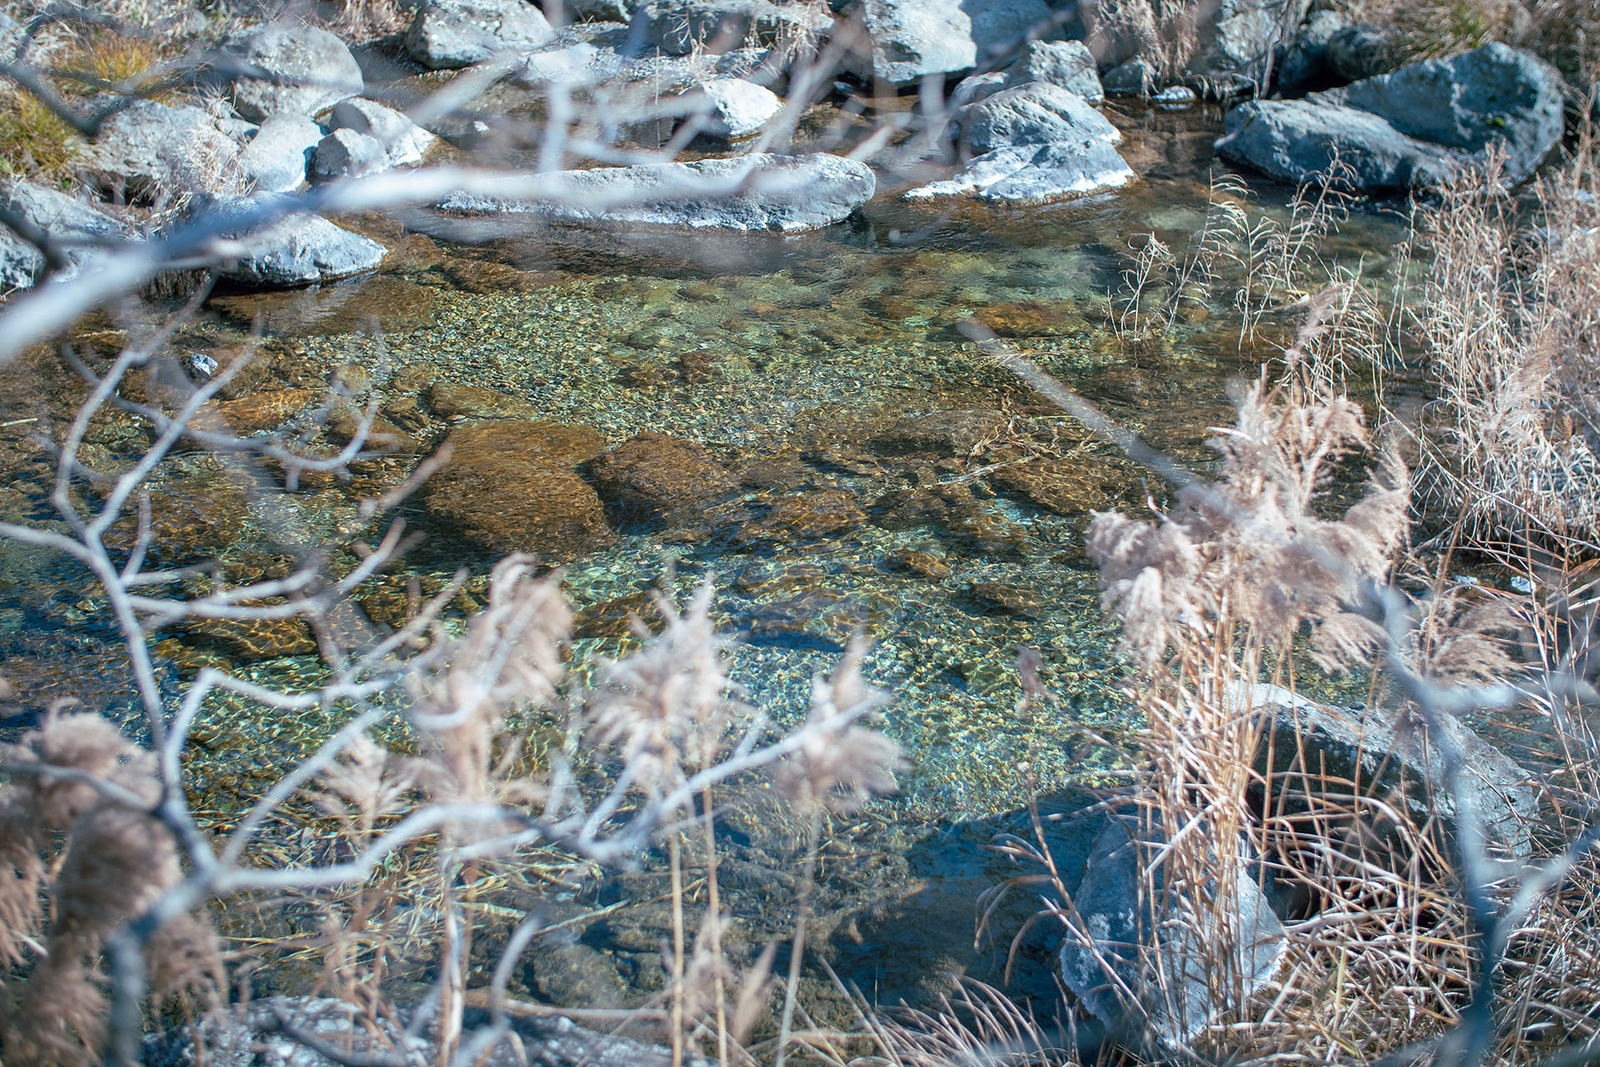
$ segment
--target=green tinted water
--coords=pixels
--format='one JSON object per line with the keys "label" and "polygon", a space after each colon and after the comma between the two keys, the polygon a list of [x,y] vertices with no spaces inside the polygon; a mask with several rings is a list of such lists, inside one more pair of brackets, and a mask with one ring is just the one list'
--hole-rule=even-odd
{"label": "green tinted water", "polygon": [[[1268,346],[1242,351],[1226,296],[1192,314],[1161,344],[1128,349],[1107,328],[1131,243],[1150,230],[1178,248],[1203,222],[1209,115],[1146,117],[1129,146],[1147,180],[1121,197],[1013,211],[965,208],[946,216],[891,203],[869,207],[864,219],[799,238],[477,233],[475,246],[428,238],[429,220],[365,223],[396,248],[382,275],[316,292],[218,298],[179,344],[226,352],[262,332],[263,392],[324,387],[341,366],[360,365],[396,414],[440,383],[487,387],[515,414],[595,427],[612,447],[645,430],[694,440],[739,477],[739,488],[665,528],[624,527],[613,546],[568,561],[564,586],[581,622],[570,660],[579,677],[632,646],[624,620],[669,570],[678,593],[709,577],[718,591],[718,621],[741,639],[732,655],[743,696],[789,726],[803,718],[811,674],[830,666],[858,626],[873,640],[866,676],[892,696],[882,723],[912,760],[899,793],[841,839],[857,843],[818,898],[818,913],[848,916],[882,897],[902,902],[944,884],[945,900],[968,901],[983,865],[928,846],[923,827],[964,823],[990,831],[1030,793],[1114,783],[1125,767],[1116,742],[1135,727],[1080,535],[1091,509],[1139,506],[1162,487],[991,363],[955,327],[968,317],[992,327],[1041,366],[1185,464],[1204,465],[1207,427],[1230,420],[1226,383],[1255,371]],[[286,722],[234,705],[214,707],[198,723],[193,785],[200,810],[219,825],[293,753],[327,734],[339,712]],[[252,554],[282,555],[287,539],[338,544],[363,531],[354,501],[403,478],[414,457],[277,497],[272,524],[255,508],[219,551],[236,567]],[[426,538],[407,565],[431,589],[463,562],[481,578],[490,560],[419,503],[402,513]],[[782,894],[729,887],[754,946],[789,922]],[[1380,273],[1398,229],[1373,215],[1348,225],[1341,250]],[[649,953],[602,931],[585,937],[614,963],[626,989],[648,990]],[[55,631],[96,616],[97,604],[59,586],[43,590],[35,622]],[[254,662],[247,669],[267,682],[314,684],[321,664],[304,655]],[[1026,703],[1014,664],[1021,648],[1037,650],[1051,697]],[[885,941],[858,931],[852,975],[880,974]],[[452,424],[423,405],[409,431],[432,443]],[[528,985],[547,997],[583,995],[537,974]],[[783,847],[755,844],[770,872],[785,864]],[[603,892],[646,899],[650,890],[632,884]],[[191,656],[201,642],[182,638],[167,651]]]}

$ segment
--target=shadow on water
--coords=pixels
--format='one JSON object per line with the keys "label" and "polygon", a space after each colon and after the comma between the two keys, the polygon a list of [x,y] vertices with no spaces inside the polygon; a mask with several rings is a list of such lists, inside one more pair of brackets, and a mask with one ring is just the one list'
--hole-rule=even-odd
{"label": "shadow on water", "polygon": [[[996,987],[1032,1006],[1042,1019],[1054,1015],[1059,998],[1056,958],[1063,932],[1059,921],[1041,910],[1059,895],[1048,883],[1019,884],[1007,891],[979,934],[979,899],[1008,880],[1047,874],[1040,866],[1018,862],[996,850],[996,842],[1005,835],[1034,844],[1038,841],[1030,813],[1024,810],[940,826],[906,853],[908,885],[916,887],[905,896],[850,917],[820,951],[843,978],[872,1003],[884,1007],[933,1008],[955,988],[956,978],[973,979]],[[1068,894],[1076,889],[1094,838],[1104,824],[1104,816],[1090,809],[1099,797],[1081,790],[1061,790],[1039,798],[1038,812],[1046,846]]]}

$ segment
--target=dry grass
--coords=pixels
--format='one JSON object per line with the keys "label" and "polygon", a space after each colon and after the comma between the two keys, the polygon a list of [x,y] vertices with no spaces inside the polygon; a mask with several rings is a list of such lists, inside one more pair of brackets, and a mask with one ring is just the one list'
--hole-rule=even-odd
{"label": "dry grass", "polygon": [[1585,94],[1600,61],[1600,12],[1590,0],[1356,0],[1348,6],[1356,18],[1373,23],[1392,35],[1400,61],[1455,55],[1494,40],[1528,49],[1556,66],[1568,80],[1576,98]]}
{"label": "dry grass", "polygon": [[[1573,452],[1593,425],[1595,362],[1594,170],[1586,143],[1577,163],[1536,186],[1531,218],[1488,175],[1467,179],[1418,217],[1425,294],[1407,303],[1406,336],[1420,336],[1439,394],[1423,441],[1423,503],[1461,517],[1454,532],[1524,570],[1532,596],[1465,589],[1448,582],[1449,553],[1387,577],[1402,543],[1413,490],[1393,452],[1386,452],[1364,499],[1338,516],[1320,498],[1344,452],[1372,447],[1357,406],[1345,397],[1345,379],[1401,336],[1373,295],[1348,276],[1309,299],[1301,287],[1330,280],[1315,247],[1344,209],[1339,201],[1299,208],[1289,226],[1257,222],[1225,182],[1214,188],[1212,218],[1181,255],[1151,240],[1135,261],[1117,327],[1138,342],[1182,326],[1186,302],[1202,303],[1237,278],[1248,330],[1271,328],[1261,306],[1299,306],[1307,318],[1287,344],[1277,388],[1263,380],[1239,396],[1239,422],[1214,442],[1224,457],[1216,482],[1187,484],[1154,523],[1102,514],[1090,528],[1090,552],[1101,567],[1106,610],[1122,623],[1124,648],[1141,669],[1137,697],[1148,718],[1137,803],[1155,855],[1140,891],[1158,916],[1175,902],[1188,928],[1215,931],[1196,959],[1172,961],[1154,934],[1140,952],[1150,988],[1132,991],[1141,1009],[1172,995],[1185,968],[1204,974],[1213,999],[1235,1005],[1187,1040],[1161,1021],[1181,1017],[1181,1003],[1155,1014],[1158,1042],[1229,1062],[1369,1062],[1382,1057],[1467,1056],[1463,1062],[1531,1063],[1566,1054],[1598,1032],[1593,987],[1600,974],[1600,866],[1587,850],[1595,834],[1595,590],[1587,525],[1600,496]],[[1232,694],[1266,676],[1293,684],[1294,647],[1303,644],[1326,671],[1384,655],[1432,695],[1515,680],[1521,687],[1501,717],[1523,724],[1543,803],[1554,813],[1534,872],[1514,879],[1394,798],[1328,776],[1310,751],[1270,777],[1255,769],[1265,723]],[[1270,983],[1242,1003],[1228,871],[1259,855],[1300,909],[1288,916],[1288,960]],[[1403,721],[1417,711],[1374,679],[1371,693]],[[1412,592],[1398,601],[1373,601],[1371,591],[1392,579]],[[1397,630],[1391,604],[1410,604]],[[1193,949],[1192,932],[1172,942]]]}
{"label": "dry grass", "polygon": [[1459,535],[1472,545],[1518,556],[1528,544],[1563,555],[1600,553],[1600,359],[1600,202],[1596,201],[1594,145],[1586,139],[1573,163],[1533,183],[1531,212],[1501,188],[1494,171],[1464,175],[1443,193],[1439,205],[1419,208],[1414,246],[1425,265],[1423,284],[1407,308],[1412,346],[1401,347],[1391,358],[1424,370],[1432,393],[1420,432],[1422,489],[1426,505],[1455,519]]}
{"label": "dry grass", "polygon": [[[46,83],[65,100],[76,106],[100,93],[150,97],[166,102],[173,93],[163,84],[163,52],[154,37],[124,35],[99,28],[58,38],[33,51],[35,62],[46,62],[52,67]],[[9,83],[0,87],[0,172],[65,188],[71,184],[86,144],[81,135],[32,94]]]}
{"label": "dry grass", "polygon": [[[84,1064],[99,1062],[106,1010],[101,952],[105,940],[183,878],[174,837],[148,811],[160,795],[153,760],[98,715],[51,713],[42,726],[0,754],[0,764],[11,780],[0,788],[0,979],[0,1035],[7,1057],[19,1063]],[[179,916],[147,947],[146,962],[157,997],[192,991],[212,1003],[224,987],[217,947],[204,916]]]}
{"label": "dry grass", "polygon": [[66,187],[71,184],[84,147],[81,137],[52,111],[29,93],[10,87],[0,88],[0,172],[57,187]]}

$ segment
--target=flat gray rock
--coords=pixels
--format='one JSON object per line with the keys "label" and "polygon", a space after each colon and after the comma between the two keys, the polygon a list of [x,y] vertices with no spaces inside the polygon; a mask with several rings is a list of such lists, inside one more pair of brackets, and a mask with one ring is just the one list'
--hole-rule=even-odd
{"label": "flat gray rock", "polygon": [[1447,60],[1430,60],[1299,100],[1249,102],[1229,113],[1215,149],[1226,158],[1250,165],[1282,180],[1296,183],[1325,176],[1335,152],[1351,169],[1350,184],[1367,191],[1402,190],[1441,184],[1466,165],[1482,163],[1490,145],[1501,145],[1507,154],[1504,177],[1513,184],[1529,177],[1563,134],[1562,101],[1555,77],[1533,56],[1493,43]]}
{"label": "flat gray rock", "polygon": [[1275,685],[1257,684],[1237,698],[1272,715],[1273,772],[1299,774],[1308,766],[1347,781],[1361,781],[1367,794],[1385,796],[1402,793],[1409,809],[1419,822],[1442,818],[1446,833],[1453,833],[1461,800],[1473,808],[1490,842],[1514,859],[1531,855],[1534,830],[1538,823],[1538,801],[1528,771],[1478,737],[1470,728],[1451,718],[1445,723],[1450,742],[1460,749],[1464,763],[1459,797],[1445,790],[1444,753],[1423,724],[1396,722],[1394,716],[1320,705]]}
{"label": "flat gray rock", "polygon": [[309,117],[317,114],[341,100],[359,94],[363,88],[362,72],[350,50],[336,35],[317,27],[271,25],[226,45],[229,53],[240,61],[261,68],[267,78],[237,77],[232,86],[233,105],[240,115],[259,123],[271,115],[283,113]]}
{"label": "flat gray rock", "polygon": [[866,38],[866,48],[848,61],[852,71],[863,77],[906,87],[918,83],[926,76],[955,74],[996,61],[1030,37],[1051,28],[1053,12],[1043,0],[865,0],[856,11]]}
{"label": "flat gray rock", "polygon": [[289,192],[305,183],[308,165],[317,144],[324,135],[323,129],[310,118],[288,113],[280,113],[267,118],[242,149],[239,160],[245,192],[259,194]]}
{"label": "flat gray rock", "polygon": [[504,190],[451,195],[435,205],[444,212],[474,215],[506,213],[534,214],[556,222],[648,225],[684,229],[795,232],[819,228],[840,221],[873,197],[876,178],[863,162],[825,154],[794,156],[755,154],[732,158],[562,172],[540,176],[510,176],[503,182]]}
{"label": "flat gray rock", "polygon": [[[380,265],[388,250],[376,242],[338,226],[319,216],[298,214],[241,239],[246,250],[219,271],[221,277],[243,285],[263,287],[291,287],[315,284],[375,269]],[[263,201],[259,198],[227,197],[213,199],[196,210],[211,212],[225,237],[236,237],[240,231],[230,226],[230,218]]]}
{"label": "flat gray rock", "polygon": [[1095,58],[1082,41],[1034,41],[1027,42],[1017,59],[1004,71],[1008,87],[1033,82],[1047,83],[1073,92],[1091,104],[1098,104],[1103,100],[1104,94]]}
{"label": "flat gray rock", "polygon": [[[63,250],[69,265],[62,273],[71,277],[84,262],[95,254],[94,242],[116,241],[131,235],[121,221],[63,192],[25,181],[0,181],[0,202],[52,237],[64,242],[86,242],[78,246],[67,245]],[[32,286],[45,263],[42,253],[0,225],[0,293]]]}
{"label": "flat gray rock", "polygon": [[191,105],[170,106],[150,100],[140,100],[110,117],[84,155],[84,166],[101,188],[140,197],[189,191],[224,192],[241,152],[241,141],[255,130],[252,126]]}
{"label": "flat gray rock", "polygon": [[430,69],[454,69],[473,65],[503,51],[525,51],[539,47],[551,39],[555,32],[539,9],[523,0],[427,0],[417,11],[404,39],[404,48],[417,62]]}
{"label": "flat gray rock", "polygon": [[[1147,1029],[1161,1044],[1180,1048],[1212,1019],[1239,1009],[1252,993],[1275,975],[1287,951],[1286,933],[1241,855],[1231,893],[1233,912],[1223,927],[1205,900],[1218,892],[1215,885],[1203,887],[1198,909],[1182,893],[1162,894],[1167,879],[1160,871],[1146,875],[1158,861],[1159,846],[1144,839],[1137,815],[1113,815],[1094,842],[1072,904],[1093,946],[1068,933],[1059,954],[1062,980],[1095,1017],[1114,1031]],[[1139,892],[1148,879],[1158,890],[1154,893]]]}
{"label": "flat gray rock", "polygon": [[1136,177],[1112,144],[1100,137],[1084,137],[1075,141],[1002,148],[974,158],[954,177],[909,190],[904,196],[913,199],[966,195],[990,202],[1039,202],[1091,194],[1114,189],[1133,181]]}
{"label": "flat gray rock", "polygon": [[1122,135],[1105,117],[1074,92],[1053,84],[1033,82],[1000,91],[959,109],[953,117],[960,144],[973,155],[980,155],[1002,148],[1097,139],[1113,144],[1121,143]]}
{"label": "flat gray rock", "polygon": [[593,43],[584,41],[529,53],[510,75],[510,80],[526,88],[545,89],[558,83],[570,89],[601,89],[610,100],[624,100],[630,92],[655,98],[662,93],[681,93],[707,80],[722,78],[739,78],[765,85],[779,73],[768,48],[737,49],[719,54],[702,52],[684,56],[648,55],[629,59],[605,42]]}
{"label": "flat gray rock", "polygon": [[[293,1040],[284,1032],[285,1026],[372,1062],[409,1062],[430,1057],[432,1045],[426,1037],[409,1037],[389,1019],[378,1024],[384,1032],[376,1041],[356,1007],[329,997],[262,997],[205,1016],[192,1027],[184,1026],[145,1037],[140,1058],[145,1067],[194,1067],[203,1063],[212,1067],[335,1067],[335,1062]],[[672,1051],[622,1037],[591,1031],[560,1017],[543,1020],[517,1020],[512,1024],[519,1042],[498,1041],[472,1062],[489,1067],[670,1067]],[[703,1059],[691,1055],[684,1060],[686,1067],[707,1067]],[[463,1041],[468,1049],[476,1034],[470,1028]],[[410,1015],[402,1009],[402,1021]]]}
{"label": "flat gray rock", "polygon": [[701,51],[718,54],[749,46],[788,49],[819,40],[832,29],[834,20],[825,5],[765,0],[649,0],[636,10],[636,17],[645,20],[645,42],[668,55],[682,56]]}

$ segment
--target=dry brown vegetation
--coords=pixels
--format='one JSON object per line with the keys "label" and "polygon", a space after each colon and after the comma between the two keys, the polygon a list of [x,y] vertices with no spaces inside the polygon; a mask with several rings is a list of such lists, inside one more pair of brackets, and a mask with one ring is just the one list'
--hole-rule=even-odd
{"label": "dry brown vegetation", "polygon": [[1399,59],[1415,59],[1454,55],[1494,40],[1529,49],[1557,66],[1569,80],[1575,103],[1581,103],[1600,65],[1600,12],[1587,0],[1354,0],[1347,6],[1355,17],[1369,21],[1394,35]]}
{"label": "dry brown vegetation", "polygon": [[[1214,932],[1196,961],[1189,933],[1140,946],[1150,989],[1132,991],[1140,1013],[1184,991],[1183,974],[1203,973],[1215,1000],[1241,1002],[1231,872],[1254,857],[1318,906],[1287,924],[1288,958],[1271,983],[1188,1039],[1156,1027],[1158,1043],[1229,1062],[1579,1063],[1600,1027],[1593,991],[1600,946],[1592,921],[1600,890],[1600,865],[1590,851],[1596,832],[1594,512],[1596,259],[1592,143],[1585,137],[1570,164],[1546,174],[1524,199],[1504,191],[1493,172],[1469,176],[1417,210],[1410,260],[1391,293],[1320,260],[1316,248],[1347,206],[1321,190],[1302,194],[1287,224],[1262,216],[1229,181],[1214,183],[1212,216],[1184,249],[1137,243],[1114,326],[1139,344],[1184,324],[1186,310],[1233,290],[1251,329],[1269,335],[1285,306],[1305,317],[1287,339],[1277,382],[1264,378],[1238,397],[1239,421],[1212,441],[1222,458],[1214,481],[1154,462],[1177,492],[1154,522],[1103,514],[1090,527],[1089,546],[1129,655],[1142,669],[1136,696],[1147,717],[1137,801],[1146,838],[1159,844],[1140,891],[1146,901],[1178,899],[1186,928]],[[1438,732],[1446,718],[1485,708],[1517,728],[1546,819],[1531,867],[1499,866],[1480,840],[1351,783],[1308,771],[1272,776],[1256,760],[1267,723],[1243,693],[1265,678],[1293,686],[1302,650],[1324,671],[1366,664],[1372,700],[1405,729]],[[1320,498],[1351,453],[1372,447],[1347,376],[1368,366],[1387,367],[1379,412],[1388,446],[1367,462],[1373,482],[1356,504],[1345,485],[1339,511]],[[1458,552],[1486,553],[1533,592],[1501,592],[1452,580]],[[1426,517],[1435,540],[1411,554],[1407,511]],[[1409,373],[1426,379],[1423,418],[1403,402]],[[1061,908],[1069,936],[1094,941],[1068,905]],[[1400,461],[1400,441],[1419,463],[1413,484]],[[1153,1019],[1182,1017],[1181,1003]]]}
{"label": "dry brown vegetation", "polygon": [[1427,374],[1431,394],[1419,440],[1424,458],[1424,489],[1435,512],[1457,516],[1461,534],[1478,546],[1496,546],[1516,557],[1525,547],[1565,555],[1600,552],[1600,399],[1595,386],[1600,360],[1600,209],[1596,206],[1594,146],[1585,139],[1572,162],[1536,180],[1526,201],[1503,190],[1494,173],[1464,176],[1442,194],[1440,205],[1419,208],[1415,250],[1425,279],[1407,315],[1410,330],[1393,357]]}

